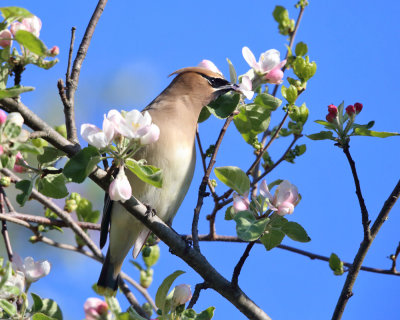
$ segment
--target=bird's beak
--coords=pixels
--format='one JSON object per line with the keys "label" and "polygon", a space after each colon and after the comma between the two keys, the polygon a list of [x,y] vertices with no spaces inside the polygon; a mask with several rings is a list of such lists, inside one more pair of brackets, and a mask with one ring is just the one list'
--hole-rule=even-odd
{"label": "bird's beak", "polygon": [[241,92],[239,85],[230,83],[224,86],[219,87],[218,90],[219,92],[220,90],[225,92],[232,91]]}

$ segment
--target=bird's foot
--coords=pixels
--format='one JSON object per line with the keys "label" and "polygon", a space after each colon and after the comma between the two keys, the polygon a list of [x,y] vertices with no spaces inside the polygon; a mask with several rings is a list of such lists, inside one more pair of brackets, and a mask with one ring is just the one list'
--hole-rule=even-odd
{"label": "bird's foot", "polygon": [[153,208],[148,204],[144,203],[144,204],[146,207],[146,211],[145,213],[146,217],[153,217],[157,214],[155,209]]}

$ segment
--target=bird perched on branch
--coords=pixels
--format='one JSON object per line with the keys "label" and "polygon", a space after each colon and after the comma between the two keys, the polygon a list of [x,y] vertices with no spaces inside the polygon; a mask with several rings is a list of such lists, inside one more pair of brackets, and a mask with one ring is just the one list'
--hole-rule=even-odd
{"label": "bird perched on branch", "polygon": [[[171,75],[177,75],[168,87],[143,110],[149,112],[153,121],[160,129],[160,136],[157,142],[146,146],[134,156],[138,159],[146,159],[147,163],[162,169],[163,173],[163,188],[157,188],[140,180],[130,172],[126,172],[132,188],[133,195],[142,202],[148,204],[155,209],[158,216],[165,222],[170,225],[187,192],[193,176],[195,165],[195,137],[198,118],[202,108],[220,96],[230,91],[239,91],[239,86],[230,83],[219,74],[202,67],[190,67],[178,70]],[[100,243],[101,248],[105,245],[110,222],[110,242],[105,261],[97,285],[104,293],[116,291],[118,283],[118,278],[122,264],[131,247],[134,246],[133,257],[137,257],[151,231],[132,215],[118,202],[112,202],[106,194],[105,206],[103,212]]]}

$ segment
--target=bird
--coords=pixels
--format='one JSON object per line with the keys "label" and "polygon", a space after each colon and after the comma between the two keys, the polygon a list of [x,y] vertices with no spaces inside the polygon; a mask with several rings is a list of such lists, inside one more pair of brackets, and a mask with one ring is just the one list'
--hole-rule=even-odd
{"label": "bird", "polygon": [[[220,74],[202,67],[186,67],[172,73],[175,77],[167,88],[158,95],[142,112],[147,111],[151,115],[152,121],[160,128],[160,136],[157,142],[147,145],[138,151],[135,155],[135,159],[145,159],[147,163],[162,169],[163,175],[163,188],[157,188],[140,180],[127,169],[126,174],[131,185],[133,196],[142,202],[151,206],[155,211],[158,217],[170,226],[190,186],[194,173],[196,157],[195,138],[197,127],[198,118],[202,108],[222,95],[231,91],[240,91],[239,86],[228,81]],[[109,246],[97,285],[99,292],[106,295],[115,293],[122,264],[129,251],[133,246],[133,259],[137,257],[151,231],[131,214],[118,202],[111,201],[106,192],[101,226],[100,247],[104,247],[109,232]]]}

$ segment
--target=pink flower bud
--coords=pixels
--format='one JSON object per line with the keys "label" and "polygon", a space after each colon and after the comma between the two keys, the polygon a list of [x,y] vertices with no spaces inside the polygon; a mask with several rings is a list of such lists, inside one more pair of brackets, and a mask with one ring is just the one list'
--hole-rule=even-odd
{"label": "pink flower bud", "polygon": [[125,174],[124,167],[120,167],[119,170],[117,177],[112,181],[109,187],[109,195],[111,200],[124,202],[129,199],[132,195],[132,189],[128,179],[127,178]]}
{"label": "pink flower bud", "polygon": [[334,115],[335,116],[337,115],[338,111],[337,107],[334,105],[332,104],[328,106],[328,111],[329,113]]}
{"label": "pink flower bud", "polygon": [[283,81],[284,72],[280,69],[286,64],[286,60],[283,60],[275,67],[269,72],[264,76],[265,80],[270,83],[273,84],[281,84]]}
{"label": "pink flower bud", "polygon": [[7,118],[7,114],[2,110],[0,110],[0,125],[4,123],[5,122]]}
{"label": "pink flower bud", "polygon": [[350,105],[346,107],[346,113],[350,116],[351,116],[356,113],[356,110],[354,106],[352,105]]}
{"label": "pink flower bud", "polygon": [[98,298],[93,297],[95,298],[88,298],[84,304],[85,319],[88,320],[95,320],[102,319],[105,317],[101,317],[107,314],[108,310],[108,306],[106,302]]}
{"label": "pink flower bud", "polygon": [[192,296],[191,290],[189,285],[185,284],[182,284],[175,287],[172,299],[172,302],[174,306],[178,306],[184,304],[190,300]]}
{"label": "pink flower bud", "polygon": [[243,195],[244,196],[239,196],[238,194],[234,193],[233,196],[233,208],[235,212],[238,212],[248,210],[250,203],[249,199],[248,198],[248,192]]}
{"label": "pink flower bud", "polygon": [[0,154],[1,156],[4,152],[3,146],[1,144],[0,146]]}
{"label": "pink flower bud", "polygon": [[7,29],[6,30],[2,30],[0,33],[0,46],[4,48],[9,47],[12,45],[12,36],[11,32]]}
{"label": "pink flower bud", "polygon": [[18,173],[22,173],[26,171],[26,168],[23,166],[17,164],[21,162],[27,164],[26,161],[23,160],[23,157],[21,153],[19,151],[16,155],[16,161],[14,166],[13,171]]}
{"label": "pink flower bud", "polygon": [[332,113],[328,113],[326,117],[327,122],[333,123],[336,117],[337,116]]}
{"label": "pink flower bud", "polygon": [[53,57],[57,56],[58,55],[60,51],[58,46],[53,46],[49,51],[49,55]]}
{"label": "pink flower bud", "polygon": [[361,112],[363,108],[363,104],[356,102],[354,105],[355,109],[357,114]]}

